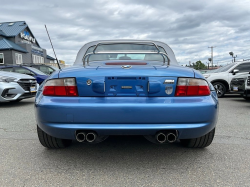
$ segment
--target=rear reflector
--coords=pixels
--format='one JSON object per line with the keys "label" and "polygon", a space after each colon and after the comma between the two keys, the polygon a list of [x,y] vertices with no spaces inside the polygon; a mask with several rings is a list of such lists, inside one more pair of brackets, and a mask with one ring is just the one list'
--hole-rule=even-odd
{"label": "rear reflector", "polygon": [[73,97],[78,96],[78,93],[75,78],[67,78],[63,79],[56,79],[48,80],[45,84],[43,90],[43,95],[48,96],[68,96]]}
{"label": "rear reflector", "polygon": [[205,96],[210,95],[210,89],[208,84],[205,80],[201,79],[187,78],[179,78],[178,80],[178,84],[177,84],[175,96]]}

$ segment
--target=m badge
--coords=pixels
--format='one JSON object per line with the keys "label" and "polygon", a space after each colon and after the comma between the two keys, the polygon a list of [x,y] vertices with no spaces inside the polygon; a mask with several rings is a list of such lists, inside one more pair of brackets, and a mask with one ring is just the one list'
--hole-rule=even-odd
{"label": "m badge", "polygon": [[174,84],[175,81],[173,80],[166,79],[164,82],[164,84]]}
{"label": "m badge", "polygon": [[171,86],[167,87],[166,85],[165,89],[165,93],[168,95],[172,94],[173,90],[173,87],[169,87]]}

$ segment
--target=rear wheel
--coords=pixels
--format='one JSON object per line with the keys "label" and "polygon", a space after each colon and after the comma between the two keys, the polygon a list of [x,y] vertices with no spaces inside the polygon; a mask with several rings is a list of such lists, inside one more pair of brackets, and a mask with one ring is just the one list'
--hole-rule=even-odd
{"label": "rear wheel", "polygon": [[250,99],[250,97],[243,97],[244,99],[249,101]]}
{"label": "rear wheel", "polygon": [[219,82],[215,82],[214,84],[213,82],[213,85],[216,91],[218,98],[223,97],[226,92],[226,87],[223,83]]}
{"label": "rear wheel", "polygon": [[184,147],[197,148],[203,148],[209,146],[212,142],[214,137],[215,131],[215,129],[214,129],[205,135],[201,137],[192,139],[182,139],[180,140],[182,145],[186,146]]}
{"label": "rear wheel", "polygon": [[37,126],[37,132],[40,143],[45,147],[53,149],[64,148],[69,146],[72,142],[72,140],[62,139],[56,138],[49,135],[43,131]]}

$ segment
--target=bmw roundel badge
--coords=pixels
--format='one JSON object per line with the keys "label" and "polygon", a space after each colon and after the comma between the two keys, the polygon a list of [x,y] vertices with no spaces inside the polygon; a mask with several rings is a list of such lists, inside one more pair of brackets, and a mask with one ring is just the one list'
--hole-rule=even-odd
{"label": "bmw roundel badge", "polygon": [[168,95],[172,94],[173,90],[173,87],[168,86],[170,87],[166,86],[165,89],[165,93]]}
{"label": "bmw roundel badge", "polygon": [[125,69],[129,69],[133,66],[129,65],[123,65],[122,68]]}

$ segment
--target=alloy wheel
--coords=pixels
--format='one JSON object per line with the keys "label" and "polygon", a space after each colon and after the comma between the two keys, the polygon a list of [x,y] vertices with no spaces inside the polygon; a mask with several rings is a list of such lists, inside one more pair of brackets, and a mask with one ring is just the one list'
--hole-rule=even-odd
{"label": "alloy wheel", "polygon": [[223,97],[224,93],[225,95],[225,89],[226,91],[225,86],[221,83],[214,83],[213,85],[216,91],[218,97]]}

